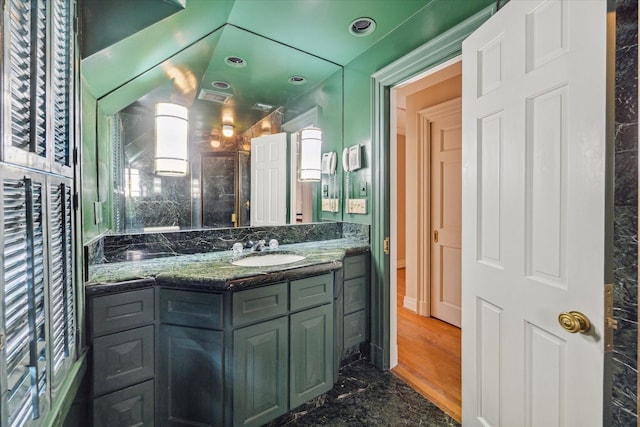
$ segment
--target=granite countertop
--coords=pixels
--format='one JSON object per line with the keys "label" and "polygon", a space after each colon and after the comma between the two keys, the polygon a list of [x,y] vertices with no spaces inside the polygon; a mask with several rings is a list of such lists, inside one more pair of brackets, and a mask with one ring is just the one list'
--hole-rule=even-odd
{"label": "granite countertop", "polygon": [[236,266],[230,263],[233,258],[231,251],[222,251],[143,260],[108,263],[91,266],[88,281],[85,288],[87,293],[93,295],[156,285],[212,291],[231,291],[278,281],[289,280],[332,271],[342,268],[342,260],[346,256],[370,251],[368,243],[350,239],[337,239],[331,240],[283,245],[276,251],[265,251],[265,253],[282,252],[299,254],[305,256],[304,260],[282,265],[259,267],[246,267]]}

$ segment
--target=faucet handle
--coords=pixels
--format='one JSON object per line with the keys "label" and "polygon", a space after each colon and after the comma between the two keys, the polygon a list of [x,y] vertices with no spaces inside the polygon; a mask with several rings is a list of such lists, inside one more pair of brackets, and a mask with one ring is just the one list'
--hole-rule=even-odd
{"label": "faucet handle", "polygon": [[234,243],[234,245],[232,247],[233,255],[236,256],[241,255],[243,251],[243,244],[241,243]]}

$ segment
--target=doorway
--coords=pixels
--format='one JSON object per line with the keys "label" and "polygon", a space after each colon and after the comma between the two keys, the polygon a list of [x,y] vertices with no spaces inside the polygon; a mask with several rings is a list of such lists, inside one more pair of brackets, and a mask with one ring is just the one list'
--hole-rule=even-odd
{"label": "doorway", "polygon": [[456,58],[392,89],[396,98],[396,112],[397,134],[395,148],[395,177],[397,198],[391,209],[395,208],[397,249],[396,254],[397,275],[391,278],[396,280],[398,365],[391,371],[458,421],[461,419],[461,359],[459,242],[460,238],[460,141],[461,115],[460,98],[462,91],[460,58]]}

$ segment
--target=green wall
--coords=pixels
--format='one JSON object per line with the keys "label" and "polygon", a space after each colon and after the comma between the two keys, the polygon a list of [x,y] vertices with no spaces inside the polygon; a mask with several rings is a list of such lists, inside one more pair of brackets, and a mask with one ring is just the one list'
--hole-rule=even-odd
{"label": "green wall", "polygon": [[[285,107],[284,123],[315,107],[319,108],[319,121],[318,125],[323,131],[322,153],[333,151],[341,155],[343,144],[343,104],[342,100],[343,84],[343,70],[340,69],[302,97],[294,100]],[[314,217],[323,220],[338,221],[342,220],[342,213],[322,212],[319,202]],[[314,186],[314,199],[320,201],[320,190],[322,185],[328,184],[327,176],[323,174],[321,183]],[[338,183],[342,181],[342,168],[337,167],[337,179]]]}
{"label": "green wall", "polygon": [[[316,105],[321,108],[322,126],[324,134],[324,151],[338,151],[340,165],[342,148],[359,144],[363,146],[363,168],[350,175],[352,198],[360,198],[360,187],[366,187],[367,215],[345,213],[343,171],[338,166],[338,180],[342,198],[339,213],[317,213],[321,219],[345,221],[373,225],[372,214],[372,179],[371,110],[371,75],[489,5],[493,4],[494,0],[432,0],[409,19],[392,31],[372,47],[367,50],[304,97],[293,101],[286,113],[285,121],[290,118],[289,114],[299,114]],[[96,139],[98,134],[108,138],[109,124],[107,116],[98,110],[96,99],[84,78],[82,82],[83,190],[83,237],[85,242],[111,229],[111,192],[109,187],[110,177],[110,155],[108,146],[97,146]],[[102,213],[102,223],[96,224],[94,213],[94,202],[100,202],[98,208]],[[344,97],[343,105],[336,103],[334,95],[342,89]]]}
{"label": "green wall", "polygon": [[438,35],[495,2],[491,0],[434,0],[371,48],[346,65],[344,69],[344,146],[350,146],[357,143],[364,145],[365,168],[352,173],[351,180],[354,194],[358,194],[358,188],[361,183],[367,184],[367,215],[354,215],[345,213],[342,218],[346,221],[372,225],[372,192],[371,147],[372,113],[371,96],[372,92],[371,75],[429,41]]}
{"label": "green wall", "polygon": [[[85,243],[107,231],[111,228],[111,183],[110,168],[111,148],[109,144],[97,144],[98,139],[109,141],[109,118],[99,110],[96,99],[93,95],[84,78],[81,79],[82,91],[81,97],[82,105],[82,216],[83,242]],[[96,221],[96,209],[102,221]]]}

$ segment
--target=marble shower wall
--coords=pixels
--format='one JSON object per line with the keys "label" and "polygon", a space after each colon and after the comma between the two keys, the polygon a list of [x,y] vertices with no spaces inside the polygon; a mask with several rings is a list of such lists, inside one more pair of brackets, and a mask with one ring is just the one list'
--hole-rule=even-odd
{"label": "marble shower wall", "polygon": [[614,348],[611,365],[613,386],[612,393],[612,427],[637,426],[638,414],[638,403],[637,399],[638,379],[637,365],[638,357],[638,268],[638,90],[637,86],[638,68],[638,0],[616,0],[616,63],[615,116],[614,195],[614,225],[613,236],[614,254],[613,265],[614,297],[614,316],[618,321],[618,328],[614,334]]}

